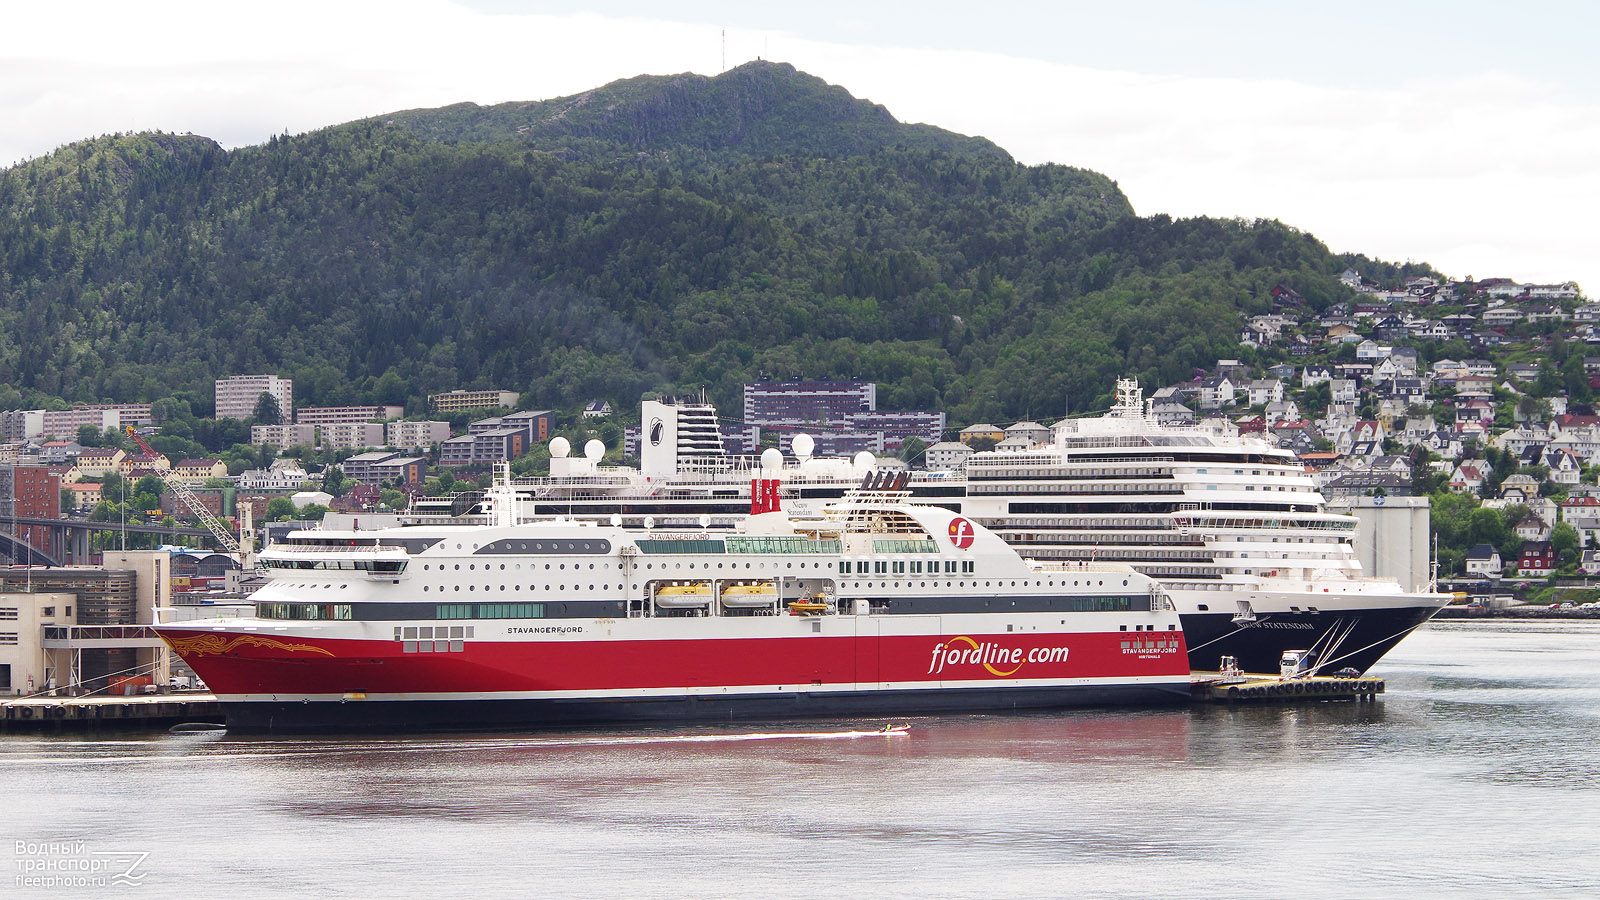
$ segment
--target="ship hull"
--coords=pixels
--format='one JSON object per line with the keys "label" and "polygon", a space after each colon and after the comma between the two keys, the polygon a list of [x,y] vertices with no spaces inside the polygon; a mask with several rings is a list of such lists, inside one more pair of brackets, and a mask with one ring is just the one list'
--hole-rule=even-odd
{"label": "ship hull", "polygon": [[1169,705],[1185,701],[1190,696],[1187,684],[1167,683],[920,690],[798,691],[736,696],[623,697],[611,699],[496,699],[222,702],[230,733],[335,733],[498,730],[517,728],[561,728],[639,724],[658,725],[843,718],[870,718],[982,713],[1001,714],[1077,707]]}
{"label": "ship hull", "polygon": [[245,732],[355,732],[501,728],[1008,712],[1077,706],[1172,703],[1188,697],[1188,664],[1174,614],[1129,613],[1128,620],[1171,620],[1172,631],[1050,631],[1046,627],[1075,619],[1075,614],[1005,616],[1012,631],[993,633],[992,617],[763,617],[593,621],[531,627],[479,621],[473,636],[436,642],[424,653],[419,642],[336,636],[362,631],[363,623],[319,623],[292,630],[244,625],[223,630],[157,626],[169,643],[218,695],[230,729]]}
{"label": "ship hull", "polygon": [[1256,673],[1277,673],[1284,650],[1316,650],[1323,675],[1349,667],[1364,673],[1413,630],[1430,619],[1441,607],[1435,603],[1415,605],[1339,610],[1258,613],[1254,621],[1237,621],[1231,612],[1183,612],[1180,616],[1187,641],[1190,666],[1196,671],[1218,671],[1224,656],[1233,656],[1242,671]]}

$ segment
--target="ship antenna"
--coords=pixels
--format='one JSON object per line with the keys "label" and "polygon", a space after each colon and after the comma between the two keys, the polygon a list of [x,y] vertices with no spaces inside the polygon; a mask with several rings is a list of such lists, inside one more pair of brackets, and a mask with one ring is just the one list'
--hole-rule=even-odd
{"label": "ship antenna", "polygon": [[1140,388],[1136,379],[1117,379],[1117,401],[1112,411],[1113,415],[1122,418],[1141,418],[1144,413],[1144,405]]}
{"label": "ship antenna", "polygon": [[1438,549],[1439,537],[1436,532],[1433,536],[1433,553],[1430,567],[1431,575],[1429,586],[1429,593],[1437,593],[1438,589],[1438,572],[1439,568]]}

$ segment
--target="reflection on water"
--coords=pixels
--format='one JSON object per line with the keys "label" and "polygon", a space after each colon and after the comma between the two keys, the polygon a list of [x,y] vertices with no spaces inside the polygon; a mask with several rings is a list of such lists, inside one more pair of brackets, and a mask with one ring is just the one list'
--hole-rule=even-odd
{"label": "reflection on water", "polygon": [[1600,816],[1600,627],[1589,623],[1517,625],[1434,625],[1404,642],[1380,668],[1390,687],[1379,703],[1072,712],[1046,715],[923,719],[906,735],[872,733],[880,722],[769,723],[759,726],[402,738],[290,739],[209,733],[88,739],[16,736],[0,740],[0,763],[11,784],[6,837],[32,841],[77,839],[149,849],[147,886],[288,895],[310,891],[336,896],[472,889],[477,896],[723,896],[836,897],[847,891],[874,897],[1168,897],[1199,892],[1221,897],[1273,897],[1310,893],[1340,897],[1589,896],[1600,890],[1600,865],[1584,843]]}

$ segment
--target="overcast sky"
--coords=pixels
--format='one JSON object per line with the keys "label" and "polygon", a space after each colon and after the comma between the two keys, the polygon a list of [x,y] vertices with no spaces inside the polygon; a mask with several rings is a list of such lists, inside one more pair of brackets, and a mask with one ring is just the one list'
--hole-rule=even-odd
{"label": "overcast sky", "polygon": [[718,73],[756,56],[785,61],[887,107],[897,118],[988,137],[1026,163],[1055,162],[1095,169],[1117,180],[1139,213],[1276,218],[1319,237],[1335,250],[1430,262],[1448,275],[1578,282],[1600,295],[1600,269],[1590,217],[1600,202],[1600,65],[1592,51],[1600,4],[1540,2],[1339,2],[1124,0],[1120,2],[794,2],[770,6],[717,0],[552,2],[415,0],[176,2],[79,1],[68,6],[38,2],[0,5],[0,165],[38,156],[75,139],[111,132],[156,129],[204,134],[232,147],[397,109],[559,97],[635,74]]}

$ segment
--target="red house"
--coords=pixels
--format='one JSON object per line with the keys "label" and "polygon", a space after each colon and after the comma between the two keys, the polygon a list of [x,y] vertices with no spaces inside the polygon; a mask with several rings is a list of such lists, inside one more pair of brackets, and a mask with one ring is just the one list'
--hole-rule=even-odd
{"label": "red house", "polygon": [[1518,564],[1518,575],[1529,577],[1545,577],[1554,573],[1559,561],[1550,541],[1529,541],[1523,543],[1519,551]]}

